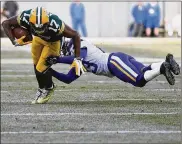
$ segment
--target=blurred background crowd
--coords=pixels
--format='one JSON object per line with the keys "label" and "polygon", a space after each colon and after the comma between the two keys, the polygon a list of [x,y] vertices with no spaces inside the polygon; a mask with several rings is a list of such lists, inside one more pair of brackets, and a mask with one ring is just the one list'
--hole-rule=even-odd
{"label": "blurred background crowd", "polygon": [[[151,2],[106,2],[81,2],[78,0],[71,2],[52,2],[48,4],[40,2],[26,2],[6,1],[1,4],[1,22],[6,19],[18,14],[20,11],[36,7],[37,6],[42,6],[46,8],[51,12],[58,15],[59,17],[69,25],[76,30],[80,32],[81,36],[86,37],[105,37],[109,36],[114,37],[122,36],[137,37],[181,37],[181,6],[180,2],[172,2],[172,5],[168,4],[169,2],[157,2],[159,1]],[[5,35],[1,25],[1,37],[5,37]],[[176,12],[171,15],[169,11],[173,11],[174,8]],[[169,13],[170,18],[166,19]]]}

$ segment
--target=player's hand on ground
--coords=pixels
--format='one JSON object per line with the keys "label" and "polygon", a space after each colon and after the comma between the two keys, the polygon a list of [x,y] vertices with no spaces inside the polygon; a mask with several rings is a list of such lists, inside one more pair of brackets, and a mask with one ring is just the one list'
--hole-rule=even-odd
{"label": "player's hand on ground", "polygon": [[57,57],[55,56],[49,56],[48,58],[47,56],[46,63],[48,65],[52,65],[57,63]]}
{"label": "player's hand on ground", "polygon": [[31,43],[32,41],[25,42],[23,41],[26,36],[22,36],[21,38],[14,40],[13,44],[16,46],[21,46]]}
{"label": "player's hand on ground", "polygon": [[82,62],[83,61],[79,58],[75,58],[71,66],[72,67],[70,68],[75,67],[76,74],[77,76],[81,76],[81,74],[84,74],[86,70],[83,65]]}

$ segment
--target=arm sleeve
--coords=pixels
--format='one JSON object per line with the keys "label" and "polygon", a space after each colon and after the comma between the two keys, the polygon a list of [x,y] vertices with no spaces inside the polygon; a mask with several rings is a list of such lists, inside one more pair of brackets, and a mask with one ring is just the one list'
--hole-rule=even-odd
{"label": "arm sleeve", "polygon": [[57,59],[57,63],[71,64],[72,64],[74,60],[74,56],[62,56],[64,57],[60,57]]}
{"label": "arm sleeve", "polygon": [[69,74],[66,74],[60,73],[52,69],[52,76],[59,80],[60,81],[61,81],[65,83],[69,84],[79,78],[80,77],[76,75],[75,68],[73,68],[75,67],[71,68],[69,72],[67,73]]}

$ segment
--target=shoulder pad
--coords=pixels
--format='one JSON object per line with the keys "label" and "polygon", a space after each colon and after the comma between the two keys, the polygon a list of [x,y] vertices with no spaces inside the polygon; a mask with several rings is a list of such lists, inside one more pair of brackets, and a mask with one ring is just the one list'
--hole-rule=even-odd
{"label": "shoulder pad", "polygon": [[31,8],[30,10],[26,10],[21,12],[17,17],[17,22],[18,20],[19,25],[26,27],[29,26],[29,19],[31,11]]}
{"label": "shoulder pad", "polygon": [[58,16],[51,13],[49,13],[50,26],[49,29],[55,31],[56,33],[57,31],[59,35],[60,34],[64,31],[64,27],[65,27],[64,23]]}

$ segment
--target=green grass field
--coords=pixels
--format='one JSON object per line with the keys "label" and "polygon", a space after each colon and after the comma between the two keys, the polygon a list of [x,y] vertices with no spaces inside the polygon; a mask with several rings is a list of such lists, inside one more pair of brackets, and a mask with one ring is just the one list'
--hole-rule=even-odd
{"label": "green grass field", "polygon": [[[47,104],[39,105],[32,105],[31,102],[35,96],[37,85],[32,64],[1,64],[1,143],[163,143],[176,144],[181,142],[180,116],[181,106],[181,75],[176,77],[176,83],[174,86],[170,86],[162,75],[148,83],[145,88],[136,88],[115,78],[112,79],[87,73],[74,82],[69,85],[65,84],[55,79],[53,80],[57,85],[54,95]],[[30,53],[21,51],[9,52],[11,51],[1,51],[1,59],[18,59],[31,58]],[[135,56],[146,57],[155,57],[160,58],[164,56],[164,52],[156,54],[151,52],[150,54],[143,51],[131,51],[126,48],[121,49]],[[66,65],[55,65],[54,68],[63,72],[67,72],[70,66]],[[112,51],[118,51],[118,48],[113,48]],[[112,50],[105,48],[109,51]],[[180,60],[178,56],[178,61]]]}

